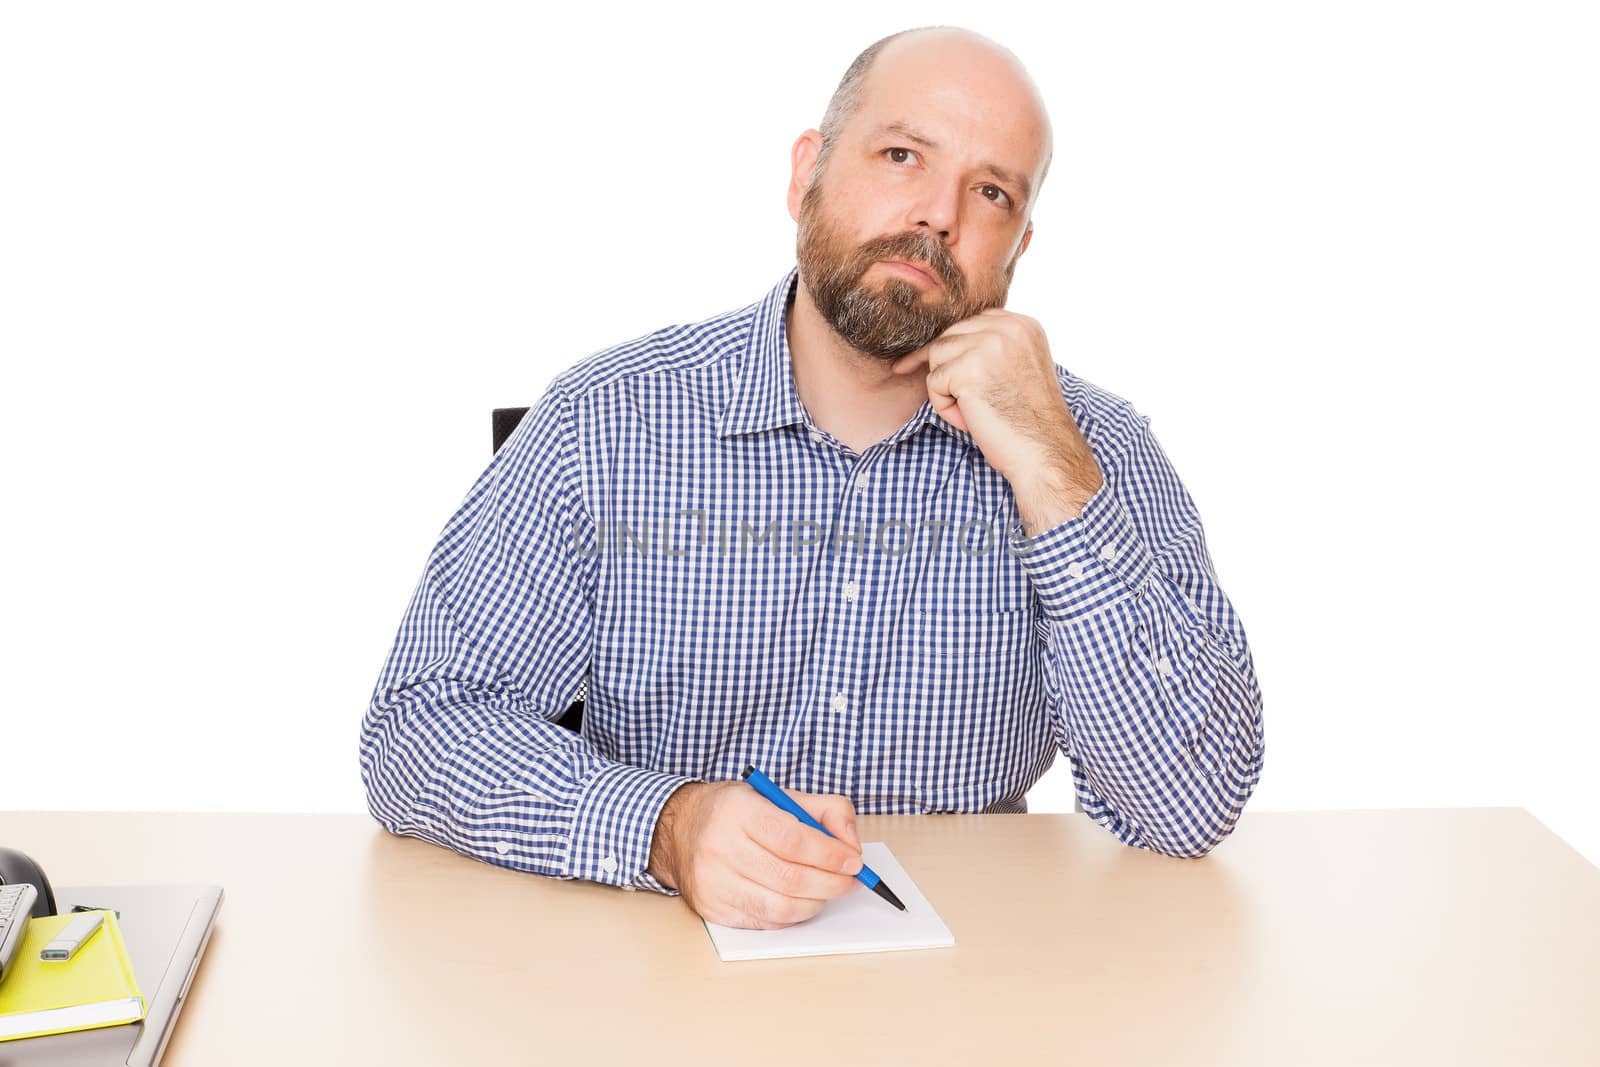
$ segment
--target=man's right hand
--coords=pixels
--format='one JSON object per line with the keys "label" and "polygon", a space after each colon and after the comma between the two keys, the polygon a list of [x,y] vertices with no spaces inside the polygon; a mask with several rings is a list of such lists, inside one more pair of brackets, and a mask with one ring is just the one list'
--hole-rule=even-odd
{"label": "man's right hand", "polygon": [[828,900],[849,894],[862,884],[853,876],[863,866],[852,801],[840,795],[787,792],[834,837],[807,826],[769,801],[742,780],[686,783],[672,793],[657,820],[647,872],[678,893],[702,918],[726,926],[751,929],[778,929],[804,921],[820,912]]}

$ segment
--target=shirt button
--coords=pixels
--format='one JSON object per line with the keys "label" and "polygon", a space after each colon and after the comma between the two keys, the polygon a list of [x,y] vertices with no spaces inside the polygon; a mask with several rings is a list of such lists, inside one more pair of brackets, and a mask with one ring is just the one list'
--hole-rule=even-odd
{"label": "shirt button", "polygon": [[824,439],[824,435],[820,431],[812,430],[810,433],[811,440],[821,443]]}
{"label": "shirt button", "polygon": [[637,891],[637,887],[632,884],[620,886],[625,891],[633,892]]}
{"label": "shirt button", "polygon": [[855,484],[855,492],[860,493],[865,491],[870,483],[869,477],[864,474],[859,476]]}
{"label": "shirt button", "polygon": [[1109,562],[1115,559],[1118,553],[1115,546],[1110,543],[1103,545],[1099,554],[1102,560]]}
{"label": "shirt button", "polygon": [[837,713],[841,713],[845,711],[847,707],[847,697],[843,691],[834,693],[831,703],[832,710]]}
{"label": "shirt button", "polygon": [[1084,571],[1084,566],[1082,562],[1077,560],[1070,562],[1065,571],[1069,577],[1073,579],[1079,579],[1083,577]]}
{"label": "shirt button", "polygon": [[615,872],[618,866],[618,861],[614,855],[608,855],[601,860],[600,867],[605,873],[609,874]]}
{"label": "shirt button", "polygon": [[854,602],[857,596],[858,590],[858,586],[856,582],[852,580],[846,583],[844,587],[844,596],[847,602]]}
{"label": "shirt button", "polygon": [[1157,668],[1160,673],[1171,678],[1173,671],[1170,662],[1167,657],[1163,656],[1158,660]]}
{"label": "shirt button", "polygon": [[509,852],[510,848],[507,842],[502,841],[500,842],[496,842],[494,846],[496,852],[503,856]]}

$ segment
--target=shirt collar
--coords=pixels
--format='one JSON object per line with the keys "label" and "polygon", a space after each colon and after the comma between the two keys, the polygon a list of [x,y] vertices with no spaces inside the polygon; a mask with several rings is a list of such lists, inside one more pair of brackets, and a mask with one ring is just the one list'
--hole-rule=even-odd
{"label": "shirt collar", "polygon": [[[797,264],[758,302],[734,392],[719,421],[717,436],[723,438],[798,424],[810,429],[815,427],[809,413],[801,403],[794,382],[785,316],[798,284],[799,269]],[[925,400],[913,416],[888,439],[892,445],[920,431],[923,426],[931,424],[964,445],[971,444],[970,432],[954,427],[933,412],[931,401]]]}

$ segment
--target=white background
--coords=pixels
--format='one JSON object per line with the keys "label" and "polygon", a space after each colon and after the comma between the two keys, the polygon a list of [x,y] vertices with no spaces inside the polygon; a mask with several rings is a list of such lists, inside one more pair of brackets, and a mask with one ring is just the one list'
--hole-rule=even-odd
{"label": "white background", "polygon": [[[1200,508],[1218,575],[1246,624],[1265,698],[1267,765],[1249,810],[1520,805],[1600,863],[1592,422],[1600,328],[1596,17],[1581,4],[1098,4],[1085,6],[815,3],[781,9],[356,3],[15,5],[0,9],[0,343],[3,354],[4,679],[0,809],[365,811],[357,754],[361,713],[432,543],[490,454],[490,409],[533,404],[555,373],[598,348],[755,301],[793,264],[794,229],[783,203],[793,139],[816,123],[850,59],[878,36],[919,24],[964,24],[1012,47],[1040,83],[1054,121],[1056,156],[1008,305],[1043,322],[1057,362],[1133,402],[1151,424]],[[1030,794],[1032,811],[1072,810],[1064,760]]]}

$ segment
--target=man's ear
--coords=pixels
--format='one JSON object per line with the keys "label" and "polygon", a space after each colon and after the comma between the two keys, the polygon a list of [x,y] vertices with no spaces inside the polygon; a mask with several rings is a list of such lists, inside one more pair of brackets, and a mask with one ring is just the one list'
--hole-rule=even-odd
{"label": "man's ear", "polygon": [[1018,259],[1025,252],[1030,242],[1034,227],[1030,219],[1025,231],[1022,242],[1017,253]]}
{"label": "man's ear", "polygon": [[798,223],[800,207],[807,188],[812,178],[821,147],[821,135],[817,129],[808,129],[798,137],[791,150],[791,183],[788,190],[788,208],[792,219]]}

